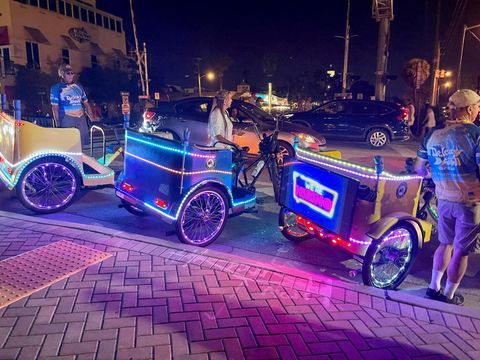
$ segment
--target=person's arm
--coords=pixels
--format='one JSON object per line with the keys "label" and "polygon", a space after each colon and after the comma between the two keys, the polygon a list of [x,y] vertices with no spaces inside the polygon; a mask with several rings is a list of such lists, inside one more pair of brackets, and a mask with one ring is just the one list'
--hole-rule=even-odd
{"label": "person's arm", "polygon": [[84,105],[85,111],[87,115],[90,119],[93,122],[97,121],[97,120],[94,115],[90,106],[88,100],[83,103]]}
{"label": "person's arm", "polygon": [[52,104],[51,106],[52,106],[53,125],[54,127],[58,127],[60,126],[59,117],[59,106],[57,105]]}
{"label": "person's arm", "polygon": [[417,152],[417,156],[415,164],[415,172],[419,175],[426,177],[428,174],[427,164],[428,162],[428,157],[427,146],[426,146],[429,136],[428,134],[423,140],[418,151]]}

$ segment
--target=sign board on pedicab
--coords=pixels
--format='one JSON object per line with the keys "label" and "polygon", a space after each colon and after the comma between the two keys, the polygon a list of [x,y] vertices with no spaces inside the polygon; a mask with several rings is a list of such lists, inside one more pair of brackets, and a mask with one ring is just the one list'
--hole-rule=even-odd
{"label": "sign board on pedicab", "polygon": [[337,234],[344,238],[348,239],[350,234],[359,181],[319,167],[303,163],[296,163],[285,167],[284,176],[288,177],[281,182],[288,185],[282,188],[280,200],[280,204],[285,206],[297,214],[301,214],[316,224]]}

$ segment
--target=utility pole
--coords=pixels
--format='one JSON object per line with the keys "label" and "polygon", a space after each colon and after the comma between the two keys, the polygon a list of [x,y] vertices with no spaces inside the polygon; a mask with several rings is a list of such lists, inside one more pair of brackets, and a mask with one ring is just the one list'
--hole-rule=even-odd
{"label": "utility pole", "polygon": [[141,56],[139,48],[138,40],[137,36],[135,20],[132,0],[130,0],[130,6],[132,22],[134,36],[136,51],[137,62],[140,79],[141,80],[142,94],[145,95],[146,93],[145,83],[143,74],[143,70],[141,62]]}
{"label": "utility pole", "polygon": [[146,91],[146,95],[149,96],[149,83],[148,68],[148,64],[147,51],[146,44],[144,41],[143,46],[143,60],[145,68],[145,79]]}
{"label": "utility pole", "polygon": [[468,31],[480,42],[480,38],[471,31],[473,29],[480,27],[480,24],[472,26],[468,27],[464,24],[463,33],[461,47],[459,63],[458,68],[457,81],[456,88],[460,90],[461,80],[461,75],[463,58],[464,48],[466,33]]}
{"label": "utility pole", "polygon": [[198,57],[199,58],[195,58],[197,67],[197,73],[198,91],[198,96],[200,97],[202,96],[201,81],[200,64],[200,62],[202,59]]}
{"label": "utility pole", "polygon": [[432,87],[431,100],[430,102],[432,106],[436,106],[438,101],[439,95],[438,96],[439,80],[440,62],[441,50],[439,37],[440,31],[441,2],[441,0],[437,0],[436,24],[435,37],[435,45],[433,63],[433,71],[434,73]]}
{"label": "utility pole", "polygon": [[372,16],[379,24],[377,51],[377,63],[375,75],[376,75],[375,96],[377,100],[385,100],[385,85],[386,81],[385,77],[387,74],[388,52],[389,43],[390,23],[393,19],[393,0],[373,0],[372,9]]}
{"label": "utility pole", "polygon": [[350,0],[348,0],[347,7],[346,27],[345,34],[344,60],[343,68],[342,81],[342,97],[346,98],[347,84],[348,62],[349,49],[350,33],[350,26],[349,22],[350,12]]}

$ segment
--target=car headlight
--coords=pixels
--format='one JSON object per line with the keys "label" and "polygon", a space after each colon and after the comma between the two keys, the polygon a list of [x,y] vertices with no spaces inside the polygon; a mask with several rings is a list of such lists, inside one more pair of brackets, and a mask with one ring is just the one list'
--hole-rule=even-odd
{"label": "car headlight", "polygon": [[319,147],[324,145],[326,141],[317,138],[317,137],[308,134],[302,133],[294,133],[294,135],[298,138],[299,144],[298,144],[300,148],[302,148],[314,150],[319,150]]}

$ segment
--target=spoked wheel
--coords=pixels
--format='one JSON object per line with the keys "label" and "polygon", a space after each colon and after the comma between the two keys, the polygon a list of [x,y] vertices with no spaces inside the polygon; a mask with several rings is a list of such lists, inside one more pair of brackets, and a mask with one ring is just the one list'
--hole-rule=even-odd
{"label": "spoked wheel", "polygon": [[297,223],[297,215],[286,208],[282,207],[279,213],[279,226],[284,237],[292,241],[301,241],[311,239],[312,235],[306,232],[299,227]]}
{"label": "spoked wheel", "polygon": [[363,280],[366,285],[384,289],[394,289],[400,285],[408,274],[414,262],[418,249],[418,238],[415,229],[408,223],[404,222],[395,226],[386,233],[380,241],[373,242],[369,247],[363,263],[362,274]]}
{"label": "spoked wheel", "polygon": [[24,171],[16,187],[17,195],[24,206],[35,212],[45,214],[60,211],[68,207],[75,199],[79,185],[75,170],[65,162],[57,159],[50,161],[46,159],[42,159],[33,163]]}
{"label": "spoked wheel", "polygon": [[220,190],[212,187],[195,190],[187,199],[180,212],[180,215],[176,223],[176,228],[177,234],[180,240],[185,243],[197,246],[206,246],[216,240],[221,233],[225,225],[228,211],[228,206],[226,198]]}

